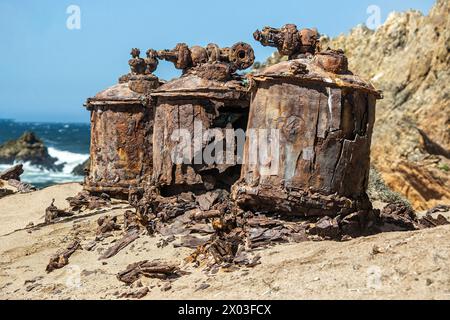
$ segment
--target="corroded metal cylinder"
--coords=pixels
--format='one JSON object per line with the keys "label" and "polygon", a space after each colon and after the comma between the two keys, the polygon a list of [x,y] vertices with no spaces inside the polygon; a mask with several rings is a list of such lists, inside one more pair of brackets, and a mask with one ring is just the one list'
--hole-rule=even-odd
{"label": "corroded metal cylinder", "polygon": [[[91,112],[91,138],[90,153],[91,157],[89,174],[85,180],[85,189],[92,193],[106,193],[117,197],[126,198],[130,187],[139,187],[142,180],[151,175],[152,169],[152,142],[153,120],[153,107],[143,95],[131,90],[129,85],[139,85],[139,80],[133,80],[133,83],[127,82],[118,84],[99,93],[95,97],[88,99],[86,106]],[[146,82],[139,87],[149,86]]]}
{"label": "corroded metal cylinder", "polygon": [[[155,122],[153,137],[153,175],[152,184],[160,188],[161,196],[171,196],[185,191],[200,192],[217,188],[230,189],[231,185],[240,177],[240,166],[236,163],[220,163],[205,160],[205,151],[216,143],[222,142],[226,145],[226,129],[245,129],[248,117],[249,97],[242,81],[239,77],[233,79],[223,80],[230,77],[227,63],[207,63],[187,73],[180,78],[167,83],[151,94],[156,103]],[[179,150],[181,142],[185,143],[183,161],[178,163],[174,157]],[[207,133],[212,130],[221,132],[221,141]]]}
{"label": "corroded metal cylinder", "polygon": [[[267,68],[258,74],[251,75],[252,95],[247,133],[270,129],[276,132],[278,138],[271,142],[277,144],[269,156],[270,162],[263,165],[249,161],[254,151],[253,147],[256,142],[248,135],[244,151],[244,163],[239,181],[233,188],[233,197],[241,207],[251,210],[273,212],[302,216],[330,216],[343,215],[362,210],[371,210],[371,204],[366,194],[369,174],[371,137],[375,118],[376,99],[382,96],[369,84],[347,71],[347,61],[341,52],[332,51],[322,54],[283,62]],[[271,167],[270,172],[262,172],[263,167]]]}
{"label": "corroded metal cylinder", "polygon": [[130,73],[119,77],[119,83],[99,93],[94,97],[88,99],[85,105],[91,113],[91,131],[90,160],[89,175],[85,178],[84,189],[92,193],[106,193],[115,197],[128,198],[130,188],[135,189],[141,188],[144,181],[150,179],[152,172],[152,142],[154,105],[149,94],[162,84],[153,73],[158,66],[157,53],[154,49],[147,50],[145,59],[141,58],[139,49],[134,47],[131,51],[132,58],[128,61],[130,68]]}

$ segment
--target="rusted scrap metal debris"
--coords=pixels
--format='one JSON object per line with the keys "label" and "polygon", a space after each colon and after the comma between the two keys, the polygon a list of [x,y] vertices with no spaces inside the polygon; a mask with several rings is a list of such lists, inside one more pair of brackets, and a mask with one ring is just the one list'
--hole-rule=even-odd
{"label": "rusted scrap metal debris", "polygon": [[117,222],[117,216],[111,217],[108,215],[99,218],[97,221],[98,226],[96,234],[100,235],[111,232],[121,230],[122,228]]}
{"label": "rusted scrap metal debris", "polygon": [[237,70],[243,70],[248,68],[254,63],[255,57],[252,47],[248,44],[242,42],[238,42],[231,47],[221,48],[216,44],[212,43],[208,44],[206,48],[199,46],[190,47],[184,43],[177,44],[175,48],[171,50],[162,50],[157,53],[158,58],[172,62],[177,69],[181,69],[184,73],[193,68],[205,66],[205,69],[197,69],[197,71],[203,70],[206,76],[206,69],[210,69],[211,74],[214,74],[213,70],[217,70],[221,67],[216,65],[221,63],[223,68],[229,76],[227,77],[218,77],[222,80],[224,80]]}
{"label": "rusted scrap metal debris", "polygon": [[138,231],[142,230],[143,226],[149,225],[148,224],[147,217],[145,216],[141,216],[136,212],[131,211],[133,210],[126,210],[124,214],[124,231],[128,233],[132,231]]}
{"label": "rusted scrap metal debris", "polygon": [[316,30],[310,29],[303,29],[299,31],[295,24],[287,24],[279,29],[270,27],[266,27],[261,31],[257,30],[253,35],[255,40],[260,42],[264,46],[276,47],[281,55],[287,56],[291,59],[295,59],[299,57],[299,55],[306,54],[314,55],[318,48],[320,35]]}
{"label": "rusted scrap metal debris", "polygon": [[431,228],[450,224],[450,221],[440,213],[446,212],[450,212],[450,206],[446,205],[439,205],[427,211],[425,215],[419,219],[419,223],[422,227],[427,228]]}
{"label": "rusted scrap metal debris", "polygon": [[99,258],[99,260],[105,260],[110,258],[114,256],[119,252],[136,240],[139,238],[139,232],[135,230],[132,231],[127,233],[112,246],[107,249]]}
{"label": "rusted scrap metal debris", "polygon": [[[253,252],[256,249],[273,245],[277,243],[329,240],[343,241],[362,236],[367,236],[388,231],[411,231],[431,227],[426,223],[431,217],[419,219],[411,209],[403,204],[399,203],[387,205],[383,210],[358,211],[349,215],[336,216],[312,217],[307,218],[279,215],[256,213],[241,210],[225,197],[216,202],[211,207],[196,199],[204,199],[205,194],[198,195],[190,194],[182,197],[160,198],[158,206],[176,214],[159,216],[152,214],[148,222],[155,232],[167,237],[175,247],[183,246],[196,249],[192,255],[188,257],[186,261],[204,266],[209,269],[219,266],[226,269],[232,265],[254,267],[260,262],[260,257]],[[176,210],[180,207],[197,207],[188,211]],[[450,223],[441,216],[436,221]],[[201,209],[200,204],[205,209],[212,209],[205,211]],[[209,194],[207,198],[212,199]],[[165,201],[165,205],[160,204]]]}
{"label": "rusted scrap metal debris", "polygon": [[45,223],[48,224],[52,223],[59,218],[70,217],[74,215],[74,213],[59,209],[54,205],[55,199],[52,199],[50,206],[46,208],[45,213]]}
{"label": "rusted scrap metal debris", "polygon": [[76,250],[81,249],[80,241],[76,240],[75,241],[70,244],[69,244],[67,248],[61,251],[60,251],[50,258],[49,264],[48,264],[46,269],[47,273],[49,273],[57,269],[63,268],[65,266],[69,263],[69,258]]}
{"label": "rusted scrap metal debris", "polygon": [[121,294],[117,295],[117,298],[122,299],[141,299],[145,297],[150,291],[151,290],[147,287],[142,287],[134,289],[134,288],[127,291]]}
{"label": "rusted scrap metal debris", "polygon": [[125,270],[121,272],[117,275],[118,280],[127,284],[131,284],[138,280],[142,277],[155,278],[165,280],[171,278],[175,278],[179,276],[179,267],[175,264],[165,262],[157,260],[151,261],[147,260],[131,264]]}
{"label": "rusted scrap metal debris", "polygon": [[73,197],[70,197],[66,199],[69,203],[72,212],[79,212],[87,210],[94,210],[102,208],[106,208],[111,206],[111,199],[109,195],[104,193],[97,195],[93,195],[86,191],[82,191]]}

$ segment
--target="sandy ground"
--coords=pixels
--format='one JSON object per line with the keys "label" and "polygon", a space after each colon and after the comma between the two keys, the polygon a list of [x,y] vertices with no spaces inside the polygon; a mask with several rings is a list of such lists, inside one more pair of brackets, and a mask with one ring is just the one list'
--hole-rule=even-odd
{"label": "sandy ground", "polygon": [[[242,268],[233,272],[218,271],[214,276],[187,264],[186,268],[190,273],[171,282],[171,289],[163,291],[166,282],[154,279],[142,279],[143,284],[151,289],[144,299],[417,299],[450,299],[450,226],[416,232],[390,233],[344,242],[313,242],[279,245],[259,251],[262,264],[250,269]],[[88,244],[95,236],[96,221],[102,214],[117,215],[120,220],[127,204],[116,203],[110,211],[91,212],[72,220],[43,227],[29,234],[26,230],[14,231],[25,227],[29,222],[42,223],[45,209],[55,197],[58,208],[68,207],[64,199],[77,193],[82,188],[77,184],[67,184],[49,188],[29,194],[9,196],[0,200],[0,299],[115,299],[122,294],[137,289],[131,289],[117,280],[116,274],[132,262],[160,259],[181,264],[192,250],[185,248],[174,248],[172,244],[162,248],[156,247],[159,237],[141,236],[138,240],[105,263],[98,260],[99,253],[120,237],[120,230],[112,237],[106,239],[92,251],[78,250],[72,255],[68,266],[48,274],[44,272],[50,256],[66,246],[76,237],[82,239],[82,245]]]}

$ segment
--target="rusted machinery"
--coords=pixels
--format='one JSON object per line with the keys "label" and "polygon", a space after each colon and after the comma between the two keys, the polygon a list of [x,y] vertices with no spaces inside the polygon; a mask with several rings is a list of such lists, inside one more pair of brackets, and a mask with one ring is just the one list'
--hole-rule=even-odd
{"label": "rusted machinery", "polygon": [[276,47],[281,55],[290,57],[288,59],[294,59],[305,54],[313,54],[315,53],[319,43],[319,34],[316,30],[310,29],[303,29],[299,31],[296,25],[292,24],[287,24],[279,29],[269,27],[265,27],[262,31],[257,30],[253,35],[256,41],[258,41],[264,46],[269,46]]}
{"label": "rusted machinery", "polygon": [[[183,70],[183,76],[165,84],[151,94],[156,103],[155,122],[153,140],[153,175],[152,184],[158,187],[163,196],[169,196],[185,191],[200,192],[217,188],[229,188],[239,178],[240,168],[233,151],[234,160],[230,162],[226,154],[222,154],[223,162],[216,160],[225,148],[215,149],[219,145],[224,146],[236,138],[227,136],[226,129],[237,129],[246,130],[249,102],[247,89],[243,78],[235,73],[236,70],[244,70],[254,63],[254,52],[250,45],[243,43],[238,43],[230,48],[220,48],[213,43],[204,48],[197,46],[189,48],[186,44],[179,44],[172,50],[159,51],[157,57],[173,62],[176,68]],[[246,138],[244,133],[242,139]]]}
{"label": "rusted machinery", "polygon": [[[216,44],[212,43],[208,44],[206,48],[199,46],[188,47],[185,43],[178,43],[175,48],[171,50],[162,50],[157,53],[157,56],[161,59],[169,61],[173,63],[177,69],[181,69],[185,73],[194,68],[205,70],[212,70],[216,69],[211,64],[220,63],[218,68],[223,67],[226,72],[224,73],[228,79],[232,78],[234,72],[238,70],[244,70],[253,65],[255,59],[254,52],[251,46],[242,42],[238,42],[230,48],[229,47],[221,48]],[[223,80],[221,79],[217,79],[217,74],[206,76],[206,78],[211,78],[211,80]],[[204,64],[204,68],[199,68]]]}
{"label": "rusted machinery", "polygon": [[[277,47],[281,55],[288,55],[290,59],[269,67],[258,73],[249,76],[252,94],[243,165],[240,180],[233,188],[233,197],[239,205],[246,209],[304,216],[327,216],[345,215],[353,212],[371,210],[371,204],[366,194],[369,172],[371,135],[375,119],[376,99],[382,95],[370,85],[348,71],[348,62],[342,51],[326,50],[319,53],[317,45],[317,32],[307,29],[298,32],[295,25],[287,25],[280,29],[266,28],[261,32],[255,32],[254,37],[263,44]],[[266,161],[261,161],[261,140],[271,140],[272,146],[268,150]],[[260,133],[269,130],[275,135],[270,139]]]}
{"label": "rusted machinery", "polygon": [[142,180],[151,175],[152,171],[152,143],[153,121],[153,106],[149,95],[151,91],[159,87],[160,83],[159,79],[151,73],[156,70],[158,63],[155,50],[147,50],[147,57],[143,59],[139,57],[140,51],[136,48],[131,51],[132,58],[129,62],[131,72],[119,78],[119,83],[107,89],[88,99],[85,105],[91,113],[91,137],[90,154],[91,158],[89,174],[85,180],[85,189],[92,193],[103,193],[122,198],[126,198],[130,187],[134,188],[139,187]]}

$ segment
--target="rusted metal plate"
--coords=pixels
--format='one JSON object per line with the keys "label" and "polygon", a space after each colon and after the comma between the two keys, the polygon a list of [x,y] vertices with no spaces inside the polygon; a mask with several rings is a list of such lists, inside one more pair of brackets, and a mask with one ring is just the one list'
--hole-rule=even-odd
{"label": "rusted metal plate", "polygon": [[165,97],[169,98],[172,97],[177,99],[184,98],[203,98],[221,100],[242,100],[240,99],[248,100],[248,93],[246,88],[243,83],[243,79],[238,77],[229,81],[220,81],[207,79],[197,76],[195,72],[171,81],[161,86],[151,94],[154,97]]}
{"label": "rusted metal plate", "polygon": [[128,83],[119,83],[98,93],[92,98],[87,99],[86,105],[88,109],[93,106],[99,105],[103,105],[110,104],[108,105],[116,104],[120,105],[121,104],[139,105],[142,104],[141,99],[142,95],[136,92],[132,91],[129,87]]}

